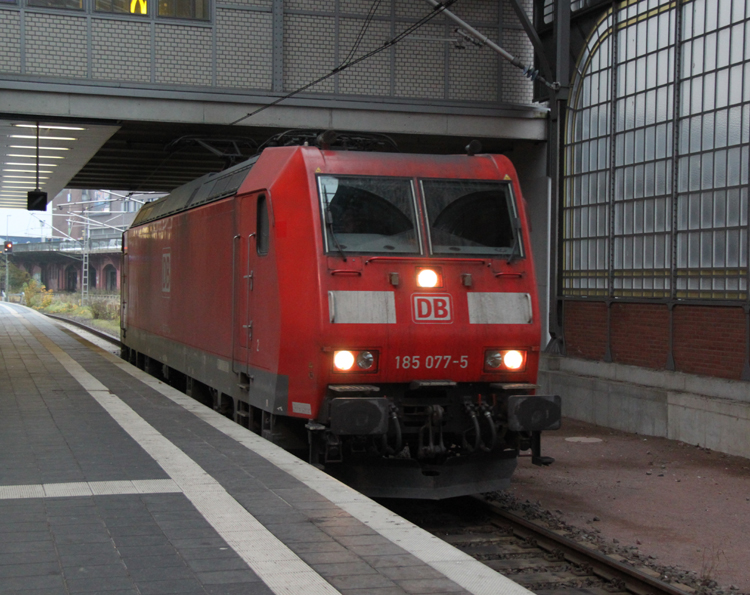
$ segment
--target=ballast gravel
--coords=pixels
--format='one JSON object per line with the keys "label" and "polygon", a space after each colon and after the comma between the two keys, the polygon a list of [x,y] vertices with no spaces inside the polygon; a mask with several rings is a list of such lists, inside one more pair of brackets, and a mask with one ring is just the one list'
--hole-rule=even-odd
{"label": "ballast gravel", "polygon": [[542,454],[557,459],[550,467],[533,466],[530,458],[521,458],[509,490],[493,496],[508,507],[557,528],[569,530],[580,539],[596,543],[603,552],[617,554],[634,563],[649,567],[671,582],[687,586],[699,593],[715,595],[750,595],[750,460],[671,440],[622,432],[564,418],[561,430],[543,433]]}

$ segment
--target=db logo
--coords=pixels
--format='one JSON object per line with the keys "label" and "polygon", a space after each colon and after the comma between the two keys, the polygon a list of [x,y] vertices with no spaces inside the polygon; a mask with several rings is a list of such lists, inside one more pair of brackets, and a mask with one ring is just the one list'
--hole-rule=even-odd
{"label": "db logo", "polygon": [[448,294],[414,294],[412,297],[413,322],[436,323],[452,323],[452,307],[451,296]]}

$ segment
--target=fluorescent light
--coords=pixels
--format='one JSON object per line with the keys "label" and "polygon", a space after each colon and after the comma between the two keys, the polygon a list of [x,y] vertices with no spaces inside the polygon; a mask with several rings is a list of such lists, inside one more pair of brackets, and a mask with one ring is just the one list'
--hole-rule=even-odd
{"label": "fluorescent light", "polygon": [[[4,172],[25,173],[37,173],[37,170],[18,169],[14,169],[4,168],[3,170]],[[38,173],[53,173],[53,171],[51,170],[39,170]],[[6,177],[10,177],[8,176],[3,176]]]}
{"label": "fluorescent light", "polygon": [[[57,150],[66,151],[71,149],[67,147],[54,147],[40,146],[39,149],[42,150]],[[37,146],[17,145],[10,145],[10,148],[29,149],[36,150]]]}
{"label": "fluorescent light", "polygon": [[[68,130],[77,130],[82,131],[87,129],[80,127],[74,127],[53,125],[49,125],[39,124],[38,128],[43,129]],[[37,124],[12,124],[16,127],[27,128],[37,128]]]}
{"label": "fluorescent light", "polygon": [[[9,157],[13,157],[26,158],[36,159],[36,155],[22,154],[8,154]],[[64,157],[55,155],[56,156],[48,155],[50,156],[40,155],[39,158],[42,159],[64,159]]]}
{"label": "fluorescent light", "polygon": [[[35,167],[37,163],[31,162],[33,163],[23,162],[6,162],[5,165],[24,166],[28,166]],[[55,163],[46,163],[42,164],[39,164],[43,167],[56,167],[59,165]],[[6,171],[11,171],[10,169]]]}
{"label": "fluorescent light", "polygon": [[66,137],[44,136],[40,136],[38,137],[34,135],[9,135],[10,138],[34,139],[47,140],[56,140],[75,141],[79,139],[72,137]]}

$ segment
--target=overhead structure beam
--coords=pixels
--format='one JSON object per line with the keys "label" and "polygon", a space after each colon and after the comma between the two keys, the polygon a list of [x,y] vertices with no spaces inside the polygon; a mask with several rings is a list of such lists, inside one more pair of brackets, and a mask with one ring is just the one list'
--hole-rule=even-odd
{"label": "overhead structure beam", "polygon": [[[520,5],[519,0],[509,0],[522,26],[533,46],[536,58],[544,76],[548,80],[560,81],[568,79],[561,79],[553,75],[553,73],[543,45],[531,21],[522,6]],[[550,88],[550,97],[554,91]]]}
{"label": "overhead structure beam", "polygon": [[513,55],[471,26],[462,19],[453,13],[436,0],[426,0],[426,2],[435,8],[441,8],[443,14],[455,22],[463,29],[489,47],[514,66],[522,70],[523,74],[533,81],[538,80],[546,86],[553,92],[559,89],[560,86],[558,82],[552,80],[550,74],[541,77],[532,65],[526,65],[517,57]]}

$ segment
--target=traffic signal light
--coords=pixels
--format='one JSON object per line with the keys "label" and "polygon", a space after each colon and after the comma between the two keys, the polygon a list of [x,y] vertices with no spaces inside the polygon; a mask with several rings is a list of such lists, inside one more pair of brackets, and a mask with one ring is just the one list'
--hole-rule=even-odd
{"label": "traffic signal light", "polygon": [[4,243],[4,253],[12,253],[13,251],[13,242],[10,240],[6,240]]}

